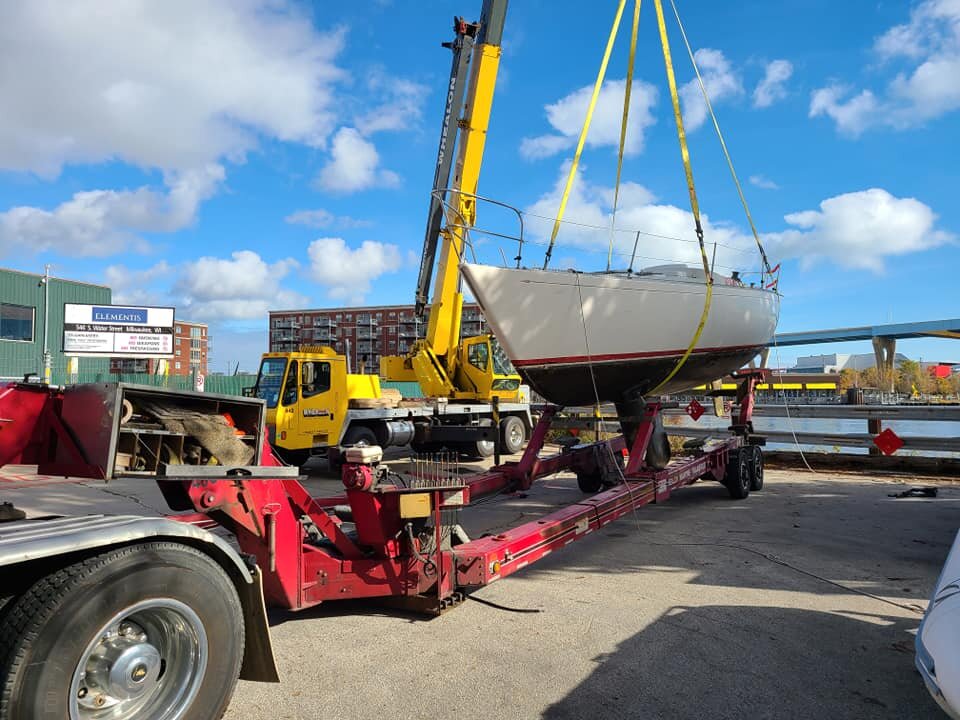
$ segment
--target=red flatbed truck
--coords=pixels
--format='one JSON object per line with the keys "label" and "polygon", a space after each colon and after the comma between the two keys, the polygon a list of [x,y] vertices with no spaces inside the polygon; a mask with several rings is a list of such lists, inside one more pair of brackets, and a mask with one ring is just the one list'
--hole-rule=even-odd
{"label": "red flatbed truck", "polygon": [[[540,456],[556,409],[545,410],[522,457],[466,478],[443,473],[443,465],[424,465],[414,477],[400,477],[378,462],[376,448],[350,449],[342,472],[343,494],[312,498],[295,473],[274,459],[263,432],[263,401],[121,384],[80,385],[61,388],[17,382],[0,388],[0,464],[37,464],[39,473],[105,479],[130,474],[158,484],[174,514],[164,517],[112,516],[48,517],[0,524],[0,718],[95,718],[112,708],[110,717],[128,719],[219,718],[227,705],[237,678],[277,682],[264,604],[293,611],[344,598],[382,598],[425,613],[438,613],[460,603],[470,592],[512,574],[646,504],[666,501],[673,491],[702,479],[724,482],[735,499],[762,487],[762,454],[750,421],[756,372],[742,377],[737,416],[730,436],[658,470],[645,468],[644,459],[661,405],[649,403],[624,465],[624,437],[565,448],[559,454]],[[471,540],[458,529],[457,513],[482,496],[528,489],[536,480],[561,471],[576,473],[582,487],[598,488],[570,505],[495,535]],[[182,464],[205,459],[211,448],[227,457],[230,447],[246,446],[251,464]],[[220,440],[210,440],[211,426],[219,426]]]}

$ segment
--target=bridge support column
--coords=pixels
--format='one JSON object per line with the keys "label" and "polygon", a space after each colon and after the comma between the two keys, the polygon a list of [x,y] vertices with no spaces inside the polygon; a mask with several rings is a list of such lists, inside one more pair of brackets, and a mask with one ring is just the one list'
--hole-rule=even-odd
{"label": "bridge support column", "polygon": [[872,341],[876,359],[876,365],[878,373],[878,380],[881,390],[885,392],[894,392],[894,361],[896,349],[896,339],[889,337],[874,337]]}

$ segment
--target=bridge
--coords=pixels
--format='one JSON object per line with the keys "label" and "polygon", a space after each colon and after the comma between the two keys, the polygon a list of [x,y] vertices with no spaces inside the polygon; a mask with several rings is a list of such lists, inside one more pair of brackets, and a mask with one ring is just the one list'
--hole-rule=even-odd
{"label": "bridge", "polygon": [[770,346],[782,347],[866,340],[872,340],[881,385],[892,390],[894,377],[893,372],[897,339],[928,337],[938,337],[960,339],[960,318],[952,319],[890,324],[785,333],[776,334]]}

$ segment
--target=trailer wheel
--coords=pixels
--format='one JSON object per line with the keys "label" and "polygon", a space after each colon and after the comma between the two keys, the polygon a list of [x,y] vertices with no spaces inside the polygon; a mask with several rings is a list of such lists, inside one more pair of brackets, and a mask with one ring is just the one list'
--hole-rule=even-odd
{"label": "trailer wheel", "polygon": [[599,492],[603,486],[602,476],[598,473],[577,473],[577,483],[580,490],[587,494],[593,494]]}
{"label": "trailer wheel", "polygon": [[749,455],[745,448],[730,452],[724,483],[732,499],[744,499],[749,495],[751,487],[751,471]]}
{"label": "trailer wheel", "polygon": [[178,543],[149,542],[110,551],[59,570],[39,580],[6,610],[0,628],[0,720],[51,719],[96,720],[207,720],[221,717],[235,688],[244,648],[244,619],[237,593],[225,571],[205,553]]}
{"label": "trailer wheel", "polygon": [[762,450],[758,445],[748,446],[750,458],[750,491],[762,491],[764,484],[764,463]]}
{"label": "trailer wheel", "polygon": [[508,416],[501,420],[500,425],[502,449],[508,454],[514,454],[520,452],[523,448],[526,441],[526,427],[521,418],[514,415],[515,416]]}

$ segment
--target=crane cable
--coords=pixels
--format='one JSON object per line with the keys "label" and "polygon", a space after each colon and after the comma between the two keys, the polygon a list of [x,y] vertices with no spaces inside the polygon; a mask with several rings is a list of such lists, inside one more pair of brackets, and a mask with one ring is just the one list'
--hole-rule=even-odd
{"label": "crane cable", "polygon": [[667,78],[671,96],[682,160],[687,181],[692,213],[694,217],[696,233],[705,275],[706,290],[704,304],[699,323],[688,346],[669,374],[647,394],[655,395],[678,373],[692,353],[702,334],[708,318],[712,301],[714,281],[706,251],[698,201],[695,187],[692,167],[684,127],[679,98],[661,0],[654,0]]}
{"label": "crane cable", "polygon": [[635,63],[637,39],[638,35],[641,4],[642,0],[635,0],[634,7],[633,20],[626,79],[621,129],[620,136],[615,188],[610,227],[610,236],[607,261],[607,271],[611,270],[611,264],[614,244],[616,212],[618,207],[622,168],[628,123]]}
{"label": "crane cable", "polygon": [[675,0],[670,1],[682,37],[706,105],[716,132],[749,224],[761,256],[765,272],[769,275],[773,273],[761,241],[741,185],[717,119],[703,79],[683,25],[676,5]]}
{"label": "crane cable", "polygon": [[550,242],[544,259],[543,270],[547,269],[577,171],[579,163],[602,85],[611,53],[619,28],[625,5],[627,0],[620,0],[604,53],[584,122],[562,196],[557,216],[552,229]]}

